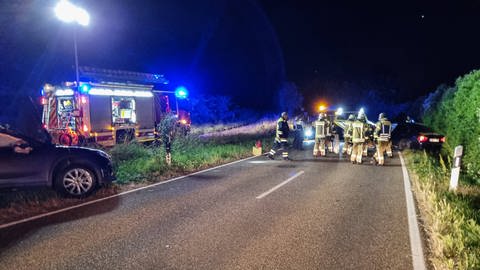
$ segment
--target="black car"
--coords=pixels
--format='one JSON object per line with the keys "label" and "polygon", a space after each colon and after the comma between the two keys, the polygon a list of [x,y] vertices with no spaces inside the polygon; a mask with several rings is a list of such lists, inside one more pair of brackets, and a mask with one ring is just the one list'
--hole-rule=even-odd
{"label": "black car", "polygon": [[418,123],[402,123],[397,125],[395,129],[392,132],[392,142],[399,150],[410,149],[417,149],[430,151],[434,152],[438,152],[441,148],[446,139],[444,135],[438,134],[428,127],[422,124]]}
{"label": "black car", "polygon": [[74,197],[83,197],[89,195],[100,185],[112,182],[114,178],[111,160],[108,154],[100,150],[78,147],[70,147],[51,144],[51,137],[42,126],[38,120],[38,113],[32,109],[32,102],[23,100],[0,106],[0,188],[12,188],[42,186],[52,187],[62,194]]}
{"label": "black car", "polygon": [[16,132],[5,127],[0,124],[0,188],[13,187],[47,186],[52,187],[62,194],[74,197],[83,197],[89,195],[94,189],[100,185],[108,183],[114,180],[111,161],[110,157],[104,151],[87,148],[60,146],[48,142],[26,137]]}

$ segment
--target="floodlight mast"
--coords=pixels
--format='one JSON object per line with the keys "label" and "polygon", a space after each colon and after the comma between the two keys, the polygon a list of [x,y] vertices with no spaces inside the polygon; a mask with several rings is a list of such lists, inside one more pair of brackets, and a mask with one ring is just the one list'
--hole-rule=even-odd
{"label": "floodlight mast", "polygon": [[[85,9],[78,7],[66,0],[61,0],[56,6],[54,10],[56,15],[58,19],[66,23],[74,22],[82,26],[88,26],[90,22],[90,17],[88,13]],[[74,44],[75,64],[76,80],[76,84],[77,90],[79,87],[79,70],[78,59],[77,36],[77,27],[74,27]]]}

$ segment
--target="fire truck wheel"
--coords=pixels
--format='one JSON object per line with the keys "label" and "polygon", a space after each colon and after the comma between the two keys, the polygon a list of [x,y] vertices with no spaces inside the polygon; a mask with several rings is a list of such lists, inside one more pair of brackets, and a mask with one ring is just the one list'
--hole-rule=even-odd
{"label": "fire truck wheel", "polygon": [[59,193],[66,196],[80,198],[85,197],[91,194],[97,185],[97,181],[96,176],[94,172],[88,168],[82,165],[75,165],[75,164],[67,167],[59,172],[56,177],[55,182],[55,187]]}
{"label": "fire truck wheel", "polygon": [[69,134],[63,133],[65,134],[60,135],[59,140],[60,145],[71,146],[72,144],[73,139],[72,138]]}

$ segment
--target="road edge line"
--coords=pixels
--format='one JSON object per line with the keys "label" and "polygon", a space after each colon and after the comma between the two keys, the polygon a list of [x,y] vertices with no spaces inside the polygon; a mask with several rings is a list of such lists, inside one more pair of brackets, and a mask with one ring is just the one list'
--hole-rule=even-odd
{"label": "road edge line", "polygon": [[305,173],[303,170],[301,171],[300,171],[286,180],[270,189],[267,191],[256,197],[256,199],[261,199],[265,197],[273,192],[284,185]]}
{"label": "road edge line", "polygon": [[245,161],[258,157],[259,156],[252,156],[250,157],[224,164],[185,175],[177,177],[167,180],[142,187],[126,191],[106,197],[94,200],[64,208],[49,212],[41,214],[31,217],[15,221],[3,224],[0,224],[0,230],[3,229],[20,224],[32,221],[64,212],[74,209],[89,205],[107,200],[125,195],[131,193],[146,189],[157,186],[165,184],[179,180],[192,176],[203,173],[220,168],[228,166]]}
{"label": "road edge line", "polygon": [[413,268],[415,270],[426,270],[425,260],[422,245],[422,240],[421,240],[416,211],[411,187],[411,183],[409,175],[402,155],[399,151],[400,162],[401,161],[405,192],[408,217],[409,234]]}

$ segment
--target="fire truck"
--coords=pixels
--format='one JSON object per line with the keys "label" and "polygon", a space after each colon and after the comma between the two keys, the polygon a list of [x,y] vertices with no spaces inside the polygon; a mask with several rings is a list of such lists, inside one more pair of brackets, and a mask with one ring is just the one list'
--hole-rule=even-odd
{"label": "fire truck", "polygon": [[[43,112],[42,121],[44,126],[52,136],[54,143],[65,145],[83,145],[90,142],[94,142],[104,146],[109,146],[134,140],[141,142],[156,140],[157,135],[156,126],[167,113],[173,113],[178,119],[178,124],[188,129],[191,123],[188,111],[179,108],[179,99],[186,99],[187,93],[185,88],[175,91],[168,91],[168,80],[162,75],[127,71],[102,69],[87,67],[80,67],[80,82],[66,82],[59,85],[46,84],[42,90],[41,102],[43,106]],[[172,100],[175,104],[174,109],[171,104]]]}

